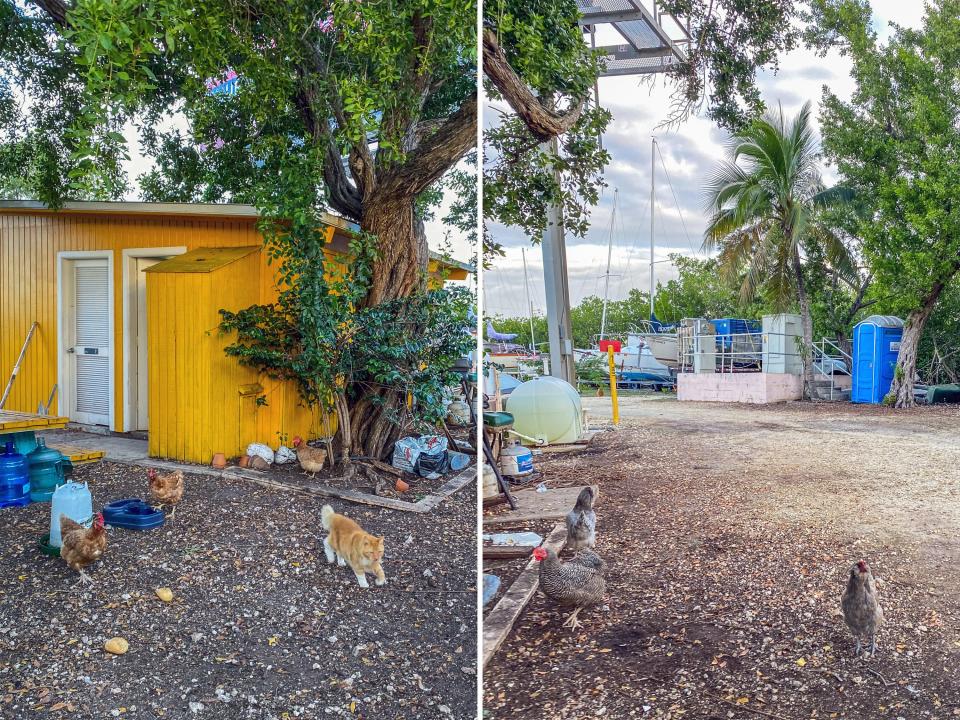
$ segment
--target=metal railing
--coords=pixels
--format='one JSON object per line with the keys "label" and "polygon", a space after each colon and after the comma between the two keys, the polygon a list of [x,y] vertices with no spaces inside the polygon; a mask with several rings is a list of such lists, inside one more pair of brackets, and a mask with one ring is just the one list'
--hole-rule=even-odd
{"label": "metal railing", "polygon": [[[802,363],[802,356],[795,343],[789,342],[797,336],[780,333],[753,332],[718,334],[713,333],[695,334],[693,325],[678,329],[678,353],[679,373],[689,373],[697,371],[697,357],[701,356],[700,371],[710,372],[703,365],[710,365],[710,356],[713,355],[713,372],[723,373],[764,372],[764,363],[784,368]],[[771,339],[778,340],[771,345]],[[793,350],[788,349],[792,344]]]}
{"label": "metal railing", "polygon": [[[835,343],[827,338],[821,338],[820,343],[814,342],[814,358],[813,367],[815,375],[822,377],[829,380],[829,399],[833,400],[843,396],[844,391],[837,387],[836,377],[839,363],[845,362],[845,366],[841,371],[842,375],[852,375],[852,356],[846,352]],[[827,352],[828,347],[833,349],[839,355],[833,355]]]}

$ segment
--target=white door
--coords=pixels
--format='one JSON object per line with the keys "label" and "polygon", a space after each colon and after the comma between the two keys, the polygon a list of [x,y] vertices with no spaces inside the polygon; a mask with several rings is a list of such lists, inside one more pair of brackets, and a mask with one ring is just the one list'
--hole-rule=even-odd
{"label": "white door", "polygon": [[137,390],[136,405],[137,409],[135,429],[146,431],[148,427],[148,390],[147,381],[148,371],[146,278],[145,270],[166,258],[136,258],[136,358],[136,386]]}
{"label": "white door", "polygon": [[72,295],[72,310],[68,329],[67,348],[72,382],[70,386],[70,419],[81,423],[110,426],[109,410],[110,385],[109,284],[108,259],[103,259],[73,260]]}

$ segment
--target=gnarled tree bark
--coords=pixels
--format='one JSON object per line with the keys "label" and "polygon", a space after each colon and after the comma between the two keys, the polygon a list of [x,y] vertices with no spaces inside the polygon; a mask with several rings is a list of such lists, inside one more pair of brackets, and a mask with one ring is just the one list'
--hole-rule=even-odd
{"label": "gnarled tree bark", "polygon": [[582,98],[564,112],[558,112],[544,105],[515,72],[498,41],[496,36],[489,28],[483,31],[483,67],[485,75],[490,79],[532,133],[541,143],[570,131],[582,113],[587,97]]}
{"label": "gnarled tree bark", "polygon": [[915,407],[914,391],[919,345],[925,326],[948,282],[960,269],[960,265],[954,264],[953,269],[948,276],[937,281],[922,300],[920,306],[909,313],[906,319],[899,349],[894,377],[889,394],[893,396],[895,408]]}

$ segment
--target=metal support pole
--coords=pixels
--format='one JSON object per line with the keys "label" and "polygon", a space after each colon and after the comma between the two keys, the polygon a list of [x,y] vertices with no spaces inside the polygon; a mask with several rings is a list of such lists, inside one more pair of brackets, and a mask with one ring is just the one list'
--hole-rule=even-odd
{"label": "metal support pole", "polygon": [[650,260],[649,264],[650,280],[649,298],[650,304],[650,319],[652,320],[654,316],[654,305],[655,289],[654,266],[655,261],[654,254],[655,246],[654,227],[655,210],[654,206],[655,200],[655,171],[656,139],[652,137],[651,154],[651,179],[650,202]]}
{"label": "metal support pole", "polygon": [[[562,208],[551,203],[547,208],[547,226],[542,239],[542,246],[547,316],[550,363],[550,374],[571,384],[576,385],[576,379],[573,358],[573,337],[570,313],[569,286],[564,236],[562,224]],[[540,146],[543,151],[557,153],[557,141],[554,139]]]}

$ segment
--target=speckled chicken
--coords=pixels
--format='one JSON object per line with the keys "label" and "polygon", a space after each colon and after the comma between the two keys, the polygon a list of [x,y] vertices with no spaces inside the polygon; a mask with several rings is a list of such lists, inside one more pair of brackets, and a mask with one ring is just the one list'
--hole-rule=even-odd
{"label": "speckled chicken", "polygon": [[107,538],[102,514],[97,512],[92,526],[88,529],[65,515],[60,515],[61,542],[60,557],[73,569],[79,573],[84,582],[93,583],[92,579],[84,572],[84,568],[101,558],[107,546]]}
{"label": "speckled chicken", "polygon": [[151,468],[148,472],[148,485],[150,502],[157,509],[167,506],[172,507],[171,518],[175,518],[177,506],[183,498],[184,490],[184,475],[182,471],[178,470],[160,475],[156,470]]}
{"label": "speckled chicken", "polygon": [[596,498],[593,490],[590,486],[582,488],[573,510],[566,515],[567,536],[566,547],[575,551],[581,548],[593,548],[596,541],[596,515],[593,509],[593,504]]}
{"label": "speckled chicken", "polygon": [[540,562],[539,573],[540,590],[548,597],[564,606],[573,607],[573,611],[563,624],[575,630],[583,625],[577,619],[581,609],[602,603],[606,590],[604,575],[606,566],[603,560],[590,550],[582,550],[570,561],[562,563],[554,551],[538,547],[533,552],[533,557]]}
{"label": "speckled chicken", "polygon": [[855,654],[859,656],[862,651],[862,640],[870,639],[870,654],[876,654],[876,633],[883,620],[883,611],[879,604],[874,579],[868,565],[864,560],[860,560],[851,567],[847,584],[841,599],[841,604],[845,621],[856,639],[857,644]]}

